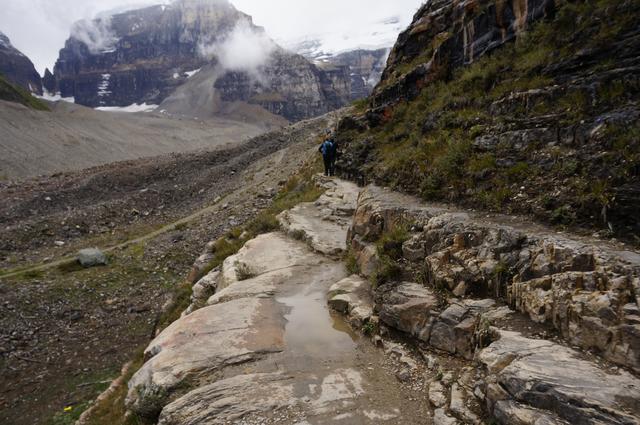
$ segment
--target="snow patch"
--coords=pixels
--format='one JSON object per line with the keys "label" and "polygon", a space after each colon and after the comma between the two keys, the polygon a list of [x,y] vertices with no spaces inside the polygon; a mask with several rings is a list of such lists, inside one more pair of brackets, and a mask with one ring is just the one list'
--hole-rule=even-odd
{"label": "snow patch", "polygon": [[73,97],[68,97],[64,98],[62,97],[60,92],[54,93],[56,94],[51,93],[46,90],[45,89],[42,96],[35,94],[32,95],[35,97],[52,102],[64,101],[65,102],[71,103],[75,103],[75,98]]}
{"label": "snow patch", "polygon": [[[109,89],[111,74],[106,73],[108,74],[102,74],[102,80],[98,85],[97,89],[98,89],[97,95],[101,98],[112,94],[112,93]],[[105,102],[102,100],[100,102],[103,106]]]}
{"label": "snow patch", "polygon": [[201,71],[201,68],[195,70],[186,72],[185,73],[187,76],[187,78],[191,78],[192,77]]}
{"label": "snow patch", "polygon": [[95,108],[96,110],[110,112],[132,113],[143,112],[151,112],[158,108],[158,105],[148,105],[145,103],[141,104],[133,104],[128,106],[122,107],[106,107],[104,106]]}

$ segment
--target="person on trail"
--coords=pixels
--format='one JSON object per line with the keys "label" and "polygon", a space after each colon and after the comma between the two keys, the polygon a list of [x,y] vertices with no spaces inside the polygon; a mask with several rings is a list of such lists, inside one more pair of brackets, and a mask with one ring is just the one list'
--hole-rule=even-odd
{"label": "person on trail", "polygon": [[319,146],[319,152],[322,154],[324,163],[325,171],[325,176],[332,176],[332,167],[334,152],[334,145],[332,139],[328,138]]}

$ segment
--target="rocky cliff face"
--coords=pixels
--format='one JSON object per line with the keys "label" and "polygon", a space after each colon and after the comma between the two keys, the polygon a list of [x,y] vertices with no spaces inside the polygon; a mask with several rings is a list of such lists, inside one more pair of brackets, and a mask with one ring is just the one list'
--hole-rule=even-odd
{"label": "rocky cliff face", "polygon": [[42,94],[42,86],[39,75],[31,61],[23,54],[13,46],[7,36],[0,32],[0,73],[11,82],[20,86],[33,93]]}
{"label": "rocky cliff face", "polygon": [[348,72],[345,67],[328,70],[323,70],[308,62],[304,57],[292,54],[282,49],[277,49],[271,56],[266,64],[260,69],[261,74],[258,78],[246,72],[227,72],[215,82],[215,87],[221,95],[222,100],[228,102],[241,101],[259,105],[270,112],[287,118],[294,121],[325,113],[346,105],[351,99],[351,87]]}
{"label": "rocky cliff face", "polygon": [[432,0],[421,8],[390,54],[388,65],[366,108],[341,123],[338,137],[347,148],[340,165],[345,173],[421,195],[424,199],[450,201],[476,208],[529,214],[555,224],[599,228],[602,234],[616,234],[638,242],[640,226],[635,213],[640,205],[640,136],[638,98],[640,91],[640,36],[635,18],[640,12],[639,0],[590,2],[557,0],[475,1]]}
{"label": "rocky cliff face", "polygon": [[382,48],[375,50],[367,50],[359,49],[343,53],[337,55],[321,61],[319,66],[325,70],[347,68],[348,75],[350,80],[351,90],[350,97],[352,101],[365,98],[371,94],[373,90],[380,80],[385,67],[389,49]]}
{"label": "rocky cliff face", "polygon": [[[225,102],[248,101],[262,105],[268,110],[294,120],[317,115],[344,105],[349,99],[349,76],[340,75],[336,77],[317,68],[302,58],[279,49],[265,65],[248,72],[241,68],[229,73],[219,61],[215,46],[222,42],[239,26],[256,33],[263,34],[263,30],[253,25],[251,17],[237,10],[225,0],[180,0],[168,6],[157,6],[123,13],[89,22],[77,23],[56,64],[54,72],[57,88],[64,97],[74,96],[77,103],[92,107],[103,106],[124,106],[136,103],[159,104],[179,86],[187,82],[193,72],[208,64],[220,66],[217,71],[221,76],[216,86]],[[207,55],[212,50],[213,57]]]}

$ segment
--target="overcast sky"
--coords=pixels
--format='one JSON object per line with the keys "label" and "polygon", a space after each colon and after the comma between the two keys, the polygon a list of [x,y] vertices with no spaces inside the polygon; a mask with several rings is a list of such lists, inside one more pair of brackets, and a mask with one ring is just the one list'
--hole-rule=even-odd
{"label": "overcast sky", "polygon": [[[365,26],[389,17],[397,16],[408,25],[413,14],[423,1],[421,0],[230,0],[238,9],[253,16],[256,24],[265,27],[269,35],[281,43],[302,38],[311,33],[338,33],[347,32],[360,26]],[[39,72],[43,73],[45,67],[53,67],[59,51],[68,37],[72,23],[83,18],[93,18],[97,13],[109,10],[172,2],[168,0],[0,0],[0,30],[6,34],[17,48],[31,58]]]}

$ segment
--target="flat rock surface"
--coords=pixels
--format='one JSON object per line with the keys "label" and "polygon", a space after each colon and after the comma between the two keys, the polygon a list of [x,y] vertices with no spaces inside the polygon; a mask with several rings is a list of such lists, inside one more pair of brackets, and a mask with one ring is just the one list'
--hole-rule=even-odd
{"label": "flat rock surface", "polygon": [[339,180],[328,180],[324,179],[321,184],[328,190],[314,203],[303,203],[283,213],[278,217],[281,225],[286,232],[301,238],[308,242],[314,250],[326,255],[335,255],[346,251],[346,241],[348,226],[351,221],[351,217],[355,209],[359,190],[355,184]]}
{"label": "flat rock surface", "polygon": [[245,298],[204,308],[182,318],[171,325],[152,342],[145,351],[145,356],[150,358],[129,382],[128,405],[135,410],[144,414],[158,410],[170,392],[185,380],[204,374],[210,375],[227,366],[254,360],[267,353],[281,351],[284,347],[284,322],[277,312],[279,308],[272,299]]}

